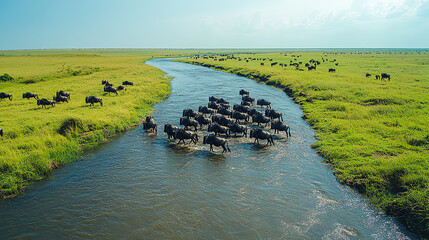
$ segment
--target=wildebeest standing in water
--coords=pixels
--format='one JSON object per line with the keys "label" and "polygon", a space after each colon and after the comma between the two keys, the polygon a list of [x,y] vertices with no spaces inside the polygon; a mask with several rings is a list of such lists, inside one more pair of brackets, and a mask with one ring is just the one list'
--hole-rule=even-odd
{"label": "wildebeest standing in water", "polygon": [[195,131],[197,131],[198,123],[196,120],[191,119],[187,117],[181,117],[180,120],[180,125],[184,125],[185,126],[185,130],[187,130],[189,126],[193,126],[195,129]]}
{"label": "wildebeest standing in water", "polygon": [[258,99],[257,101],[257,105],[262,106],[268,106],[266,107],[271,108],[271,102],[264,99]]}
{"label": "wildebeest standing in water", "polygon": [[91,103],[89,104],[94,106],[94,102],[95,103],[99,102],[102,107],[103,105],[102,100],[103,99],[98,97],[92,96],[88,96],[90,97],[86,97],[85,102],[87,103]]}
{"label": "wildebeest standing in water", "polygon": [[0,92],[0,99],[9,98],[10,102],[12,99],[12,94],[8,94],[3,92]]}
{"label": "wildebeest standing in water", "polygon": [[23,98],[29,99],[32,98],[37,99],[35,100],[39,99],[37,94],[28,92],[24,93],[23,94]]}
{"label": "wildebeest standing in water", "polygon": [[175,139],[179,139],[179,142],[176,144],[179,144],[183,141],[184,144],[186,144],[184,140],[186,139],[190,139],[191,141],[188,143],[194,142],[195,145],[198,141],[198,135],[189,131],[187,131],[183,129],[179,129],[175,134]]}
{"label": "wildebeest standing in water", "polygon": [[157,130],[157,124],[153,121],[153,117],[151,116],[147,116],[145,122],[143,122],[143,128],[144,130],[148,130],[148,131],[152,129],[156,134]]}
{"label": "wildebeest standing in water", "polygon": [[222,154],[228,151],[231,152],[229,145],[227,140],[220,138],[212,134],[208,136],[204,136],[203,140],[203,144],[209,144],[210,146],[210,151],[213,151],[213,145],[217,146],[218,147],[222,147],[223,149],[223,150]]}
{"label": "wildebeest standing in water", "polygon": [[239,91],[239,95],[249,95],[249,91],[247,90],[242,89]]}
{"label": "wildebeest standing in water", "polygon": [[174,138],[175,141],[176,139],[175,135],[178,130],[180,130],[180,128],[176,126],[174,126],[169,123],[165,123],[164,126],[164,132],[168,135],[168,139]]}
{"label": "wildebeest standing in water", "polygon": [[291,137],[290,129],[291,128],[283,123],[284,122],[278,121],[273,121],[271,125],[271,129],[273,129],[275,130],[274,133],[279,133],[277,132],[283,131],[285,132],[287,137]]}
{"label": "wildebeest standing in water", "polygon": [[250,138],[255,138],[255,143],[256,141],[259,145],[259,139],[266,139],[267,141],[267,145],[270,144],[274,145],[273,136],[267,132],[262,130],[258,128],[259,129],[254,130],[253,128],[250,132]]}

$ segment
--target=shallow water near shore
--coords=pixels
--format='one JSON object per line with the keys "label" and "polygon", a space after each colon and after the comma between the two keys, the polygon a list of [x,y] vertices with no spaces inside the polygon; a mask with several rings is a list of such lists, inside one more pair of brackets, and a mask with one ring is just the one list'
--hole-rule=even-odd
{"label": "shallow water near shore", "polygon": [[[67,238],[80,239],[96,238],[121,239],[346,239],[416,239],[394,219],[372,209],[362,197],[349,188],[338,183],[332,173],[332,169],[323,163],[322,159],[310,145],[315,142],[314,133],[309,126],[301,117],[303,113],[295,103],[281,90],[244,78],[202,67],[156,58],[146,63],[162,70],[174,78],[171,83],[172,96],[155,106],[154,120],[158,123],[158,134],[148,134],[140,127],[129,131],[112,141],[83,155],[79,160],[55,171],[50,178],[35,184],[20,197],[0,202],[0,239],[63,239]],[[176,146],[163,133],[163,124],[167,122],[177,126],[183,109],[190,108],[197,110],[199,105],[207,105],[209,96],[223,97],[232,103],[240,103],[239,89],[248,89],[252,97],[266,99],[272,102],[272,107],[283,113],[284,120],[291,126],[292,138],[287,138],[282,134],[275,134],[275,146],[266,146],[264,141],[256,146],[250,138],[233,137],[228,140],[231,153],[221,154],[222,150],[216,147],[211,153],[208,146],[202,144],[203,131],[199,131],[200,139],[197,145]]]}

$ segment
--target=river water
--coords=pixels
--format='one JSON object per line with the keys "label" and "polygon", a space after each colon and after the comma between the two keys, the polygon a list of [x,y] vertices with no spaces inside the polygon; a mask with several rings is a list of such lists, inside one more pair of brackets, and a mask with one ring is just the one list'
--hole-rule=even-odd
{"label": "river water", "polygon": [[[300,118],[303,114],[299,107],[282,91],[244,78],[198,66],[169,61],[169,59],[155,59],[146,63],[162,70],[174,78],[171,83],[172,96],[155,106],[154,120],[159,124],[157,135],[144,132],[141,127],[129,131],[93,151],[86,153],[77,161],[55,171],[50,178],[35,184],[20,197],[0,202],[0,239],[211,239],[416,239],[394,219],[372,209],[362,197],[349,188],[338,183],[332,173],[332,169],[323,163],[323,159],[310,146],[315,141],[314,133],[308,124]],[[270,100],[273,108],[283,113],[284,120],[292,127],[292,138],[287,139],[280,134],[275,135],[275,146],[255,145],[252,140],[238,137],[229,139],[231,153],[221,154],[221,148],[215,148],[213,154],[202,142],[202,131],[199,144],[179,148],[169,141],[163,133],[163,123],[168,122],[178,126],[183,109],[190,108],[197,110],[199,105],[207,105],[208,97],[213,95],[224,98],[232,103],[239,103],[241,99],[238,93],[241,88],[249,90],[252,97]]]}

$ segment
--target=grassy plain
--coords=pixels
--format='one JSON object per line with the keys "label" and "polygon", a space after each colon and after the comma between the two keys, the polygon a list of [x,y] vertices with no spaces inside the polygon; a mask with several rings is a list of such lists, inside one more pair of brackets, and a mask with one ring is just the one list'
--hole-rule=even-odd
{"label": "grassy plain", "polygon": [[[202,65],[239,75],[249,77],[283,89],[300,104],[305,114],[306,121],[312,125],[316,132],[316,137],[319,141],[314,144],[320,154],[333,166],[337,180],[351,186],[367,196],[373,204],[389,214],[396,216],[410,229],[425,238],[429,237],[429,51],[395,50],[325,50],[318,52],[307,51],[283,52],[260,54],[236,54],[233,59],[225,56],[190,58],[179,61]],[[321,61],[316,70],[309,71],[304,66],[311,59]],[[376,80],[374,76],[384,72],[391,74],[391,81]],[[285,63],[288,67],[270,66],[272,62]],[[300,66],[301,72],[289,64],[303,62]],[[328,68],[336,68],[336,73],[329,73]],[[370,78],[365,77],[366,73],[373,74]]]}

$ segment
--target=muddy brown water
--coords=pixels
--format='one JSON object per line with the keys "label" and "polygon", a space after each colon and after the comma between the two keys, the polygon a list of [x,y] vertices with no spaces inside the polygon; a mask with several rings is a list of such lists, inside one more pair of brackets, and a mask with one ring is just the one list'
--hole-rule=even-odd
{"label": "muddy brown water", "polygon": [[146,62],[172,76],[172,96],[155,106],[154,120],[160,125],[166,122],[178,125],[183,108],[198,110],[198,106],[207,104],[209,96],[223,97],[232,103],[239,103],[241,99],[238,93],[241,88],[249,90],[252,97],[270,100],[273,108],[283,113],[284,118],[292,129],[292,139],[285,138],[283,134],[276,134],[274,146],[255,145],[251,139],[230,138],[231,153],[221,155],[221,148],[216,148],[213,154],[207,146],[202,145],[202,132],[200,132],[200,142],[196,145],[177,147],[162,133],[163,127],[159,126],[157,135],[145,133],[141,127],[131,130],[93,151],[86,153],[77,161],[55,171],[50,178],[35,184],[21,196],[17,198],[0,201],[0,239],[258,239],[416,239],[413,235],[405,230],[395,219],[373,209],[361,195],[337,182],[330,167],[324,164],[322,159],[310,145],[315,142],[313,129],[301,118],[303,112],[283,91],[244,78],[202,67],[160,59]]}

